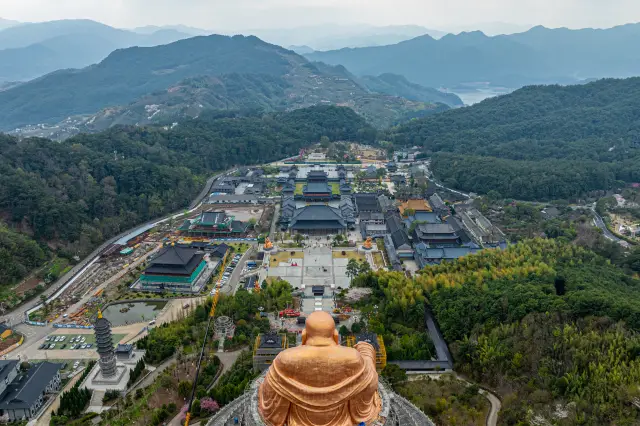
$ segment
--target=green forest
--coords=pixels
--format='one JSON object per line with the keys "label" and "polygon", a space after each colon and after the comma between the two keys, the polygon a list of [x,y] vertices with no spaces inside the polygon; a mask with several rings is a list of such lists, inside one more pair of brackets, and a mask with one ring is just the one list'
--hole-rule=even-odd
{"label": "green forest", "polygon": [[500,394],[504,400],[499,422],[508,425],[519,425],[537,415],[550,419],[559,405],[566,416],[553,424],[574,425],[631,424],[639,419],[638,410],[630,403],[640,396],[640,340],[636,332],[640,329],[640,282],[590,250],[558,240],[535,239],[522,241],[503,250],[486,250],[453,262],[425,268],[412,280],[397,272],[384,272],[359,276],[354,284],[373,288],[384,322],[419,328],[425,303],[430,306],[453,353],[456,370]]}
{"label": "green forest", "polygon": [[526,200],[537,199],[554,199],[576,197],[590,191],[611,189],[640,179],[640,77],[621,80],[607,79],[584,85],[564,86],[532,86],[523,88],[508,95],[489,99],[471,107],[457,109],[410,122],[390,130],[387,136],[396,146],[423,146],[429,156],[433,155],[433,170],[436,177],[450,186],[480,193],[496,190],[506,197]]}
{"label": "green forest", "polygon": [[54,252],[63,257],[84,256],[103,241],[137,224],[186,207],[201,190],[206,180],[212,173],[236,166],[276,160],[298,153],[300,149],[326,136],[331,140],[372,140],[376,134],[352,109],[335,107],[315,107],[286,113],[212,112],[182,123],[172,129],[137,127],[116,127],[102,133],[77,136],[60,143],[40,138],[22,139],[0,135],[0,216],[5,222],[0,228],[0,259],[12,259],[0,262],[0,284],[15,283]]}

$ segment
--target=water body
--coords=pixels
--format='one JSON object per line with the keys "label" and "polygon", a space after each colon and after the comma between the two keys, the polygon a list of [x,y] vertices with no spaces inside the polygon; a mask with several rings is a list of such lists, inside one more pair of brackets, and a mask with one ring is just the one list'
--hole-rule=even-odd
{"label": "water body", "polygon": [[497,86],[492,86],[488,84],[471,84],[469,85],[461,85],[457,87],[446,90],[445,91],[456,94],[462,100],[465,105],[470,106],[492,97],[509,94],[515,90],[514,88],[510,88]]}
{"label": "water body", "polygon": [[[135,302],[130,304],[126,302],[111,305],[107,307],[103,313],[104,317],[110,321],[114,327],[135,323],[143,322],[147,322],[155,319],[159,312],[166,306],[167,302],[161,301],[154,301],[150,302]],[[125,312],[120,311],[126,309],[129,309]]]}

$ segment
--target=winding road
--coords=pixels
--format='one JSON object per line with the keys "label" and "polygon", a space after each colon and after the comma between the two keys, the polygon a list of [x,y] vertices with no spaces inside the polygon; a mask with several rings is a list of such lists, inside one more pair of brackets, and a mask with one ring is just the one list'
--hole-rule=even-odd
{"label": "winding road", "polygon": [[594,217],[594,222],[596,226],[602,230],[604,237],[610,240],[618,243],[627,248],[629,244],[625,241],[619,238],[609,231],[609,230],[604,222],[603,218],[596,212],[595,207],[595,202],[589,209]]}
{"label": "winding road", "polygon": [[490,411],[486,421],[487,426],[497,426],[498,415],[501,408],[501,401],[492,393],[484,389],[482,389],[478,392],[487,398],[491,405]]}

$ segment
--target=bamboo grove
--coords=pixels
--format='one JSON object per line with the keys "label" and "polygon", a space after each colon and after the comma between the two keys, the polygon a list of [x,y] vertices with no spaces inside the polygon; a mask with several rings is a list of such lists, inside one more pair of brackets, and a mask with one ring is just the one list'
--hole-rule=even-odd
{"label": "bamboo grove", "polygon": [[502,250],[487,250],[447,263],[427,267],[411,279],[398,272],[383,272],[358,276],[353,284],[372,288],[374,301],[380,307],[372,326],[399,324],[419,330],[424,329],[422,317],[425,304],[432,310],[454,355],[456,370],[494,389],[503,396],[502,424],[529,424],[536,416],[561,425],[586,424],[632,424],[640,418],[634,404],[640,397],[640,338],[637,334],[640,324],[640,282],[603,258],[586,249],[556,240],[526,240]]}

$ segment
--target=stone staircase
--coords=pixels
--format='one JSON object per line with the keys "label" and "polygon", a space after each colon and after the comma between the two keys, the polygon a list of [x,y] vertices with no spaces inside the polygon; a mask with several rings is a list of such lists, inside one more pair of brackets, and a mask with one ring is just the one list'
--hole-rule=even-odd
{"label": "stone staircase", "polygon": [[92,396],[89,405],[87,409],[88,412],[93,412],[100,413],[103,408],[103,404],[102,400],[106,392],[101,390],[93,390]]}

